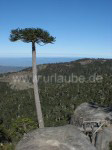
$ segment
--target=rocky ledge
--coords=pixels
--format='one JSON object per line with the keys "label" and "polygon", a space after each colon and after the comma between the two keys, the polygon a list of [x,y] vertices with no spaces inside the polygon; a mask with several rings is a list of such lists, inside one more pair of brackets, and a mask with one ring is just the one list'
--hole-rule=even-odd
{"label": "rocky ledge", "polygon": [[24,136],[22,140],[17,144],[16,150],[96,150],[95,148],[90,142],[86,135],[85,135],[79,131],[76,127],[71,125],[66,125],[68,126],[56,127],[49,127],[47,128],[34,130],[34,131]]}

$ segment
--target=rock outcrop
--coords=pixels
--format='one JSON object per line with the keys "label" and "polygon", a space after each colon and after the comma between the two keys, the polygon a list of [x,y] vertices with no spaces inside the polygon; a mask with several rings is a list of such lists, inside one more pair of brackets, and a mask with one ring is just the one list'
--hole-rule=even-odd
{"label": "rock outcrop", "polygon": [[103,107],[100,107],[94,104],[84,103],[82,104],[76,108],[76,111],[75,109],[74,114],[71,119],[71,124],[77,125],[81,125],[79,124],[83,122],[80,121],[87,120],[106,120],[110,122],[111,124],[112,120],[112,109]]}
{"label": "rock outcrop", "polygon": [[99,133],[97,137],[96,146],[97,150],[109,150],[109,143],[112,142],[112,128],[108,128],[110,127],[106,128],[105,128],[100,132]]}
{"label": "rock outcrop", "polygon": [[42,129],[38,129],[24,136],[22,140],[17,144],[16,150],[96,150],[94,146],[90,143],[87,137],[82,133],[74,126],[70,125],[66,125],[68,126],[56,127],[50,127]]}
{"label": "rock outcrop", "polygon": [[112,110],[111,108],[101,107],[96,106],[98,105],[92,104],[84,103],[77,107],[77,108],[74,113],[74,114],[71,119],[71,124],[76,125],[74,126],[80,127],[82,123],[83,125],[85,121],[86,122],[89,122],[101,120],[101,121],[104,120],[106,122],[102,128],[98,127],[97,126],[97,130],[99,128],[99,130],[96,135],[95,140],[95,145],[97,150],[109,150],[109,143],[112,142]]}

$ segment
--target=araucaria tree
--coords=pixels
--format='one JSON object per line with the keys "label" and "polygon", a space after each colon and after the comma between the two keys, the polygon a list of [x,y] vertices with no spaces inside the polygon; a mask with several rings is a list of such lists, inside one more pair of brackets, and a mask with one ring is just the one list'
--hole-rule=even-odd
{"label": "araucaria tree", "polygon": [[39,124],[39,128],[44,128],[44,123],[42,113],[40,101],[39,97],[38,84],[37,75],[36,58],[36,43],[40,45],[41,44],[46,44],[55,42],[55,38],[52,36],[46,31],[42,29],[38,28],[32,28],[18,29],[20,28],[12,30],[11,29],[10,40],[10,41],[14,42],[20,40],[27,43],[32,43],[32,65],[33,77],[34,93],[36,109],[38,122]]}

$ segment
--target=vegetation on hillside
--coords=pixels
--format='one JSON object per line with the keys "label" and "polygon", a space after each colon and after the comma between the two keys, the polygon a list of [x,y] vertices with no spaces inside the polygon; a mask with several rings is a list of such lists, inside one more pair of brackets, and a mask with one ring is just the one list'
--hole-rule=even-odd
{"label": "vegetation on hillside", "polygon": [[[73,62],[67,63],[51,64],[39,66],[39,70],[38,74],[42,76],[39,81],[39,91],[42,108],[45,124],[45,126],[58,126],[68,124],[70,120],[70,116],[72,115],[74,111],[77,106],[84,102],[93,102],[98,104],[102,106],[107,106],[112,107],[112,75],[111,77],[112,71],[112,60],[105,60],[101,59],[95,60],[83,59],[85,60],[80,60]],[[2,138],[5,143],[16,143],[24,134],[37,127],[38,127],[38,123],[36,120],[36,111],[35,107],[33,89],[31,88],[22,90],[12,89],[9,82],[5,82],[5,80],[0,82],[0,118],[2,127],[0,127],[0,137],[9,137],[7,138]],[[73,73],[75,80],[77,76],[77,81],[73,82],[69,81],[69,76],[72,76]],[[52,75],[52,82],[47,82],[48,76],[51,77]],[[29,68],[24,70],[29,72],[32,70]],[[61,81],[62,77],[64,77],[64,82]],[[9,76],[6,73],[5,77]],[[31,84],[33,82],[30,80]],[[20,73],[22,74],[22,70]],[[54,79],[57,78],[57,80]],[[43,80],[46,79],[46,83],[45,80]],[[66,76],[66,81],[65,79]]]}

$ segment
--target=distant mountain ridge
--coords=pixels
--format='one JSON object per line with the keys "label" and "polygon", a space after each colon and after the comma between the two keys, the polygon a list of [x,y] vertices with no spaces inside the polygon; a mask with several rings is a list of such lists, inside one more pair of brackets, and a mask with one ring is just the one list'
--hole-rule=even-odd
{"label": "distant mountain ridge", "polygon": [[[79,59],[75,58],[61,58],[63,59],[59,58],[53,58],[55,59],[54,61],[52,57],[51,59],[50,57],[50,61],[47,57],[45,60],[44,59],[43,57],[40,62],[41,63],[36,63],[40,66],[44,66],[43,65],[45,66],[49,64],[64,64],[62,63],[66,64],[70,63],[69,64],[76,62],[76,63],[80,63],[81,65],[85,65],[93,63],[100,63],[102,64],[106,62],[112,62],[112,59],[108,59],[98,58],[99,59],[91,58],[83,58]],[[4,65],[0,65],[0,73],[16,72],[23,70],[23,69],[28,70],[32,67],[27,65],[25,67],[24,65],[20,67],[19,66],[15,66],[15,64],[12,64],[12,66]],[[43,63],[42,64],[42,59],[43,61],[44,60]]]}
{"label": "distant mountain ridge", "polygon": [[[2,73],[15,72],[19,71],[27,67],[31,67],[32,65],[32,58],[0,58],[0,74]],[[73,57],[74,58],[57,57],[52,58],[48,57],[44,58],[46,57],[38,57],[37,60],[37,64],[47,64],[58,63],[63,62],[61,63],[74,61],[78,59],[78,56],[77,58]]]}
{"label": "distant mountain ridge", "polygon": [[16,72],[21,70],[25,68],[23,67],[19,67],[7,66],[0,66],[0,73],[5,73],[12,72]]}
{"label": "distant mountain ridge", "polygon": [[[27,67],[32,66],[32,58],[0,58],[0,66],[15,66],[15,67],[17,66],[22,67],[20,66],[24,67]],[[37,57],[37,64],[45,64],[52,63],[67,62],[74,61],[78,59],[80,59],[80,57]]]}

